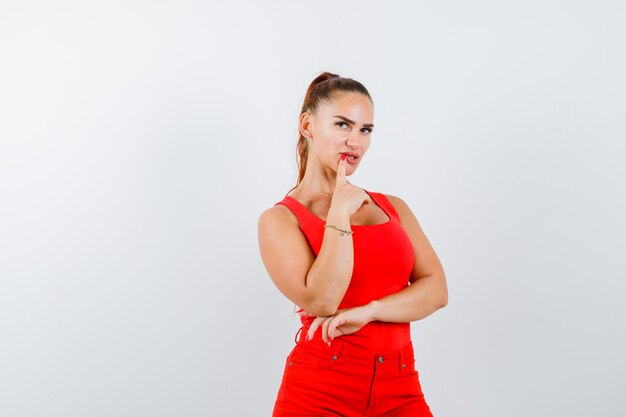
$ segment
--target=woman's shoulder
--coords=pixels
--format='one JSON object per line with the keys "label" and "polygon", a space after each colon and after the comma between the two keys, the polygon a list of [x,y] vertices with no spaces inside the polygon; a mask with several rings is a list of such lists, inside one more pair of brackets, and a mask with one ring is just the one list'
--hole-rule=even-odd
{"label": "woman's shoulder", "polygon": [[263,210],[259,216],[259,221],[273,222],[284,223],[292,223],[296,218],[293,213],[288,207],[283,204],[276,203],[276,204]]}
{"label": "woman's shoulder", "polygon": [[406,206],[406,202],[400,197],[392,194],[384,193],[378,193],[383,195],[396,209],[399,207]]}
{"label": "woman's shoulder", "polygon": [[406,213],[411,211],[409,207],[405,200],[400,197],[396,195],[387,193],[379,192],[373,192],[379,197],[383,197],[384,201],[397,213],[395,213],[398,217],[403,218]]}
{"label": "woman's shoulder", "polygon": [[284,199],[279,201],[262,211],[259,216],[259,223],[269,223],[281,225],[286,226],[298,226],[298,222],[297,218],[292,211],[286,204],[285,197]]}
{"label": "woman's shoulder", "polygon": [[393,205],[398,207],[406,204],[404,200],[398,196],[391,194],[378,191],[367,190],[368,194],[373,194],[377,197],[382,197]]}

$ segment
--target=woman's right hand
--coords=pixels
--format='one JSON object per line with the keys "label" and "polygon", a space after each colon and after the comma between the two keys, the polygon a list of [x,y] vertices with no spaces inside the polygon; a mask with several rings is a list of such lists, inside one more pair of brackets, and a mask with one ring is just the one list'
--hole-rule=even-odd
{"label": "woman's right hand", "polygon": [[371,199],[367,193],[362,189],[351,184],[347,180],[345,175],[347,164],[347,158],[345,154],[342,154],[342,156],[339,160],[338,164],[335,190],[331,202],[331,210],[334,208],[339,210],[343,210],[351,216],[366,205],[370,203]]}

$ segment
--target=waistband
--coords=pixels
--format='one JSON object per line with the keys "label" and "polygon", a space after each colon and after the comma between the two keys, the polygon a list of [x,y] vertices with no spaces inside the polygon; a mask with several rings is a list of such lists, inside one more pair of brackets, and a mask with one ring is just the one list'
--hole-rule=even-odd
{"label": "waistband", "polygon": [[344,361],[359,365],[380,368],[393,368],[397,367],[402,368],[414,366],[415,361],[414,356],[414,349],[412,340],[399,349],[372,350],[346,342],[341,335],[332,340],[330,346],[324,343],[316,343],[312,340],[307,342],[303,337],[296,341],[296,345],[293,349],[291,355],[303,352],[316,357],[322,361],[336,361],[340,362]]}
{"label": "waistband", "polygon": [[[357,348],[361,348],[375,352],[390,350],[397,350],[403,347],[411,341],[410,323],[394,323],[378,322],[374,321],[367,324],[357,332],[343,336],[339,336],[332,341],[331,345],[337,341],[341,340]],[[295,343],[305,342],[308,344],[315,344],[324,348],[328,345],[323,341],[321,328],[317,330],[310,341],[304,341],[309,329],[309,323],[305,323],[298,331],[293,339]]]}

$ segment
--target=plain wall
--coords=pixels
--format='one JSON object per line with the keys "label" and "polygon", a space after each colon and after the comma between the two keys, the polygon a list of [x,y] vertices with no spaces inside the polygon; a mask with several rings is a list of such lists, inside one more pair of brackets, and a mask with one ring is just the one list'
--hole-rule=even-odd
{"label": "plain wall", "polygon": [[448,279],[449,306],[411,325],[417,365],[426,397],[436,417],[621,416],[626,362],[625,258],[626,166],[626,5],[617,1],[391,1],[229,2],[1,2],[0,17],[0,415],[10,417],[267,416],[271,413],[285,360],[299,325],[291,303],[277,291],[265,270],[258,251],[257,224],[259,213],[280,201],[296,180],[295,150],[298,114],[308,83],[325,70],[362,81],[374,97],[376,126],[370,149],[350,182],[366,189],[400,196],[410,205],[442,261]]}

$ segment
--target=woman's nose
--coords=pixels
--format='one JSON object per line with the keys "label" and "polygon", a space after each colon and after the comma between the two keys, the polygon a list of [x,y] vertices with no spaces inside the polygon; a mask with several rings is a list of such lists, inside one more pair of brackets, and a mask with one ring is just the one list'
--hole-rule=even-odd
{"label": "woman's nose", "polygon": [[354,136],[355,135],[349,135],[346,141],[347,146],[352,147],[350,148],[355,148],[359,146],[360,140],[359,138]]}

